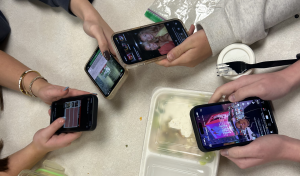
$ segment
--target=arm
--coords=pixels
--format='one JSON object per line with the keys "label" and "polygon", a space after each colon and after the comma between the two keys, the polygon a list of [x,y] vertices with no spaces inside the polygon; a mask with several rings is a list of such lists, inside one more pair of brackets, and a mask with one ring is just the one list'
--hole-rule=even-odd
{"label": "arm", "polygon": [[[9,55],[0,50],[0,85],[11,89],[19,91],[19,78],[25,71],[31,69],[26,66]],[[90,94],[87,92],[81,91],[74,89],[69,89],[68,87],[64,87],[51,84],[42,79],[38,79],[33,83],[32,90],[33,94],[42,99],[45,103],[50,104],[53,102],[65,97],[75,96],[85,94]],[[23,79],[26,90],[29,90],[30,83],[34,78],[38,76],[38,74],[33,72],[29,72]]]}
{"label": "arm", "polygon": [[193,67],[212,55],[215,56],[224,48],[229,45],[237,42],[249,45],[257,41],[266,37],[268,32],[268,29],[298,13],[300,10],[300,1],[298,0],[283,1],[279,0],[263,0],[259,1],[253,0],[226,0],[219,3],[212,14],[198,23],[197,26],[198,32],[197,32],[189,37],[181,44],[169,52],[166,59],[165,59],[157,63],[160,65],[167,66],[184,66]]}
{"label": "arm", "polygon": [[40,130],[34,135],[33,140],[28,146],[21,150],[15,153],[8,157],[9,158],[8,165],[8,170],[4,172],[0,172],[0,175],[6,176],[17,175],[24,169],[30,169],[49,152],[57,149],[65,147],[71,144],[71,142],[75,140],[80,137],[81,133],[70,133],[66,134],[54,135],[55,132],[60,128],[61,128],[65,121],[63,118],[59,118],[48,127]]}
{"label": "arm", "polygon": [[286,136],[273,134],[271,135],[267,135],[259,138],[249,144],[245,146],[237,147],[221,150],[221,155],[228,158],[236,164],[243,169],[251,167],[273,161],[282,160],[288,160],[298,162],[300,162],[300,140],[294,139]]}
{"label": "arm", "polygon": [[115,52],[111,45],[111,37],[113,33],[113,31],[108,25],[102,18],[96,9],[92,6],[90,2],[94,1],[92,0],[39,0],[53,7],[57,7],[61,6],[62,7],[71,14],[76,16],[80,18],[84,22],[83,27],[84,31],[90,36],[97,39],[99,46],[100,49],[106,59],[110,59],[110,56],[109,51],[113,54],[115,55]]}
{"label": "arm", "polygon": [[265,100],[272,100],[277,99],[284,96],[294,89],[300,85],[300,70],[299,72],[300,65],[300,61],[298,61],[285,69],[277,72],[261,74],[253,75],[249,75],[243,76],[236,80],[225,84],[218,88],[217,88],[215,92],[209,101],[211,103],[218,102],[223,95],[227,96],[230,102],[235,102],[240,101],[246,98],[255,96]]}
{"label": "arm", "polygon": [[226,0],[219,3],[212,14],[198,23],[203,28],[206,33],[210,46],[211,46],[213,55],[217,54],[224,48],[229,45],[233,43],[240,42],[249,45],[253,43],[266,37],[268,32],[268,29],[285,20],[291,17],[300,11],[300,0],[281,1],[283,0],[263,0],[259,1],[253,0],[246,0],[242,1],[238,0]]}

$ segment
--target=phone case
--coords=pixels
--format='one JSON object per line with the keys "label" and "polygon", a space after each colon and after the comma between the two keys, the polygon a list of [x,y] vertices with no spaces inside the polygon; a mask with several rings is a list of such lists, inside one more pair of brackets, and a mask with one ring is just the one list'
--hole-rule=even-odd
{"label": "phone case", "polygon": [[[97,120],[98,106],[98,99],[96,95],[90,94],[86,94],[88,95],[82,95],[74,97],[70,97],[61,99],[52,103],[51,107],[51,111],[53,113],[54,103],[60,101],[65,100],[69,101],[71,99],[75,99],[88,96],[93,97],[94,103],[93,103],[92,120],[92,125],[90,129],[86,130],[79,130],[82,131],[92,131],[96,128],[97,124]],[[59,129],[55,134],[65,133],[78,132],[78,130],[75,130],[71,128],[66,129],[68,130],[63,130]],[[55,121],[53,118],[53,114],[51,113],[50,118],[50,124]]]}
{"label": "phone case", "polygon": [[[202,142],[201,138],[199,134],[197,125],[194,114],[195,109],[199,107],[204,105],[200,105],[195,107],[190,111],[190,116],[194,132],[198,147],[202,152],[209,152],[218,150],[223,149],[229,148],[237,146],[243,146],[248,144],[252,142],[252,141],[245,142],[241,143],[237,143],[230,145],[216,148],[210,149],[212,150],[204,148]],[[271,101],[266,101],[268,102],[270,107],[272,111],[271,114],[274,118],[274,124],[276,128],[274,134],[278,134],[278,129],[275,121],[274,110],[273,105]],[[251,97],[244,100],[249,100],[257,97]],[[221,102],[224,103],[232,103],[230,102]],[[215,104],[220,104],[218,103],[212,103]]]}
{"label": "phone case", "polygon": [[98,49],[98,47],[97,47],[85,65],[84,69],[87,74],[92,81],[99,90],[102,95],[104,98],[109,100],[113,98],[126,80],[128,76],[128,72],[127,68],[122,65],[119,61],[120,60],[116,59],[113,55],[111,55],[113,58],[114,59],[124,68],[124,73],[122,77],[119,81],[118,83],[111,92],[109,96],[106,97],[98,86],[94,79],[92,78],[88,72],[88,70],[86,70],[86,68],[91,58]]}
{"label": "phone case", "polygon": [[118,59],[122,66],[128,69],[131,69],[136,67],[139,66],[147,64],[161,60],[166,58],[166,55],[157,57],[155,58],[140,62],[133,64],[127,65],[129,64],[124,63],[122,59],[115,43],[114,42],[113,37],[117,34],[130,31],[137,29],[148,27],[155,25],[162,24],[167,22],[176,20],[180,22],[185,30],[185,31],[188,35],[188,32],[184,24],[180,19],[175,18],[173,19],[172,19],[156,23],[154,23],[147,25],[142,26],[121,31],[114,33],[111,38],[111,42],[116,53]]}

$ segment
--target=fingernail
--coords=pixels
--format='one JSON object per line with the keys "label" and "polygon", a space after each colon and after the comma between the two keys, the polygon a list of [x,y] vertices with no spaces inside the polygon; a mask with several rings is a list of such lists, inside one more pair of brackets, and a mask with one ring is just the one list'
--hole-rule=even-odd
{"label": "fingernail", "polygon": [[68,87],[67,87],[63,90],[65,91],[70,88]]}
{"label": "fingernail", "polygon": [[229,96],[229,101],[234,102],[235,102],[235,95],[233,94]]}
{"label": "fingernail", "polygon": [[94,95],[99,95],[96,93],[91,93]]}
{"label": "fingernail", "polygon": [[174,60],[174,57],[170,52],[167,56],[167,60],[171,62]]}
{"label": "fingernail", "polygon": [[59,123],[64,123],[65,121],[65,119],[64,118],[60,118]]}
{"label": "fingernail", "polygon": [[108,62],[110,59],[110,54],[107,50],[105,51],[104,51],[103,55],[106,59]]}
{"label": "fingernail", "polygon": [[221,155],[224,156],[228,156],[229,154],[227,149],[225,150],[221,150]]}

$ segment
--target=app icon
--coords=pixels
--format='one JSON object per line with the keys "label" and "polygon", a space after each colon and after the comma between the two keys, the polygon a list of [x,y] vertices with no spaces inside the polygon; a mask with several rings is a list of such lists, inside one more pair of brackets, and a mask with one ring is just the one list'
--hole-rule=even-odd
{"label": "app icon", "polygon": [[138,60],[141,61],[143,59],[140,57],[138,57]]}
{"label": "app icon", "polygon": [[270,131],[270,133],[273,133],[273,131]]}
{"label": "app icon", "polygon": [[120,41],[124,41],[124,37],[120,35],[119,38]]}
{"label": "app icon", "polygon": [[133,54],[131,53],[127,53],[127,56],[128,60],[132,60],[133,58]]}
{"label": "app icon", "polygon": [[122,47],[123,47],[125,51],[128,51],[129,48],[127,44],[126,43],[122,43]]}
{"label": "app icon", "polygon": [[269,119],[268,115],[266,115],[265,118],[268,119]]}

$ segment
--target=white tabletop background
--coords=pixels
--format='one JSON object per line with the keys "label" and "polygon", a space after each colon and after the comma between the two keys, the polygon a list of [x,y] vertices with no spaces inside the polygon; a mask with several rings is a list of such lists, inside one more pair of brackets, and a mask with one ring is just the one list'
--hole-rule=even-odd
{"label": "white tabletop background", "polygon": [[[50,153],[45,158],[55,161],[66,168],[66,173],[71,176],[96,175],[114,175],[131,176],[138,175],[139,171],[148,112],[152,93],[156,87],[168,87],[212,92],[226,81],[216,76],[215,67],[217,56],[208,59],[194,68],[177,67],[167,68],[152,64],[136,68],[129,71],[129,77],[114,99],[109,101],[101,97],[100,93],[86,74],[83,68],[97,45],[96,40],[86,35],[82,29],[82,22],[77,18],[70,15],[61,8],[52,8],[40,2],[23,0],[0,0],[0,8],[9,21],[12,31],[4,49],[9,54],[31,68],[38,71],[53,84],[71,87],[99,94],[99,101],[98,124],[96,130],[91,132],[86,132],[70,146]],[[7,156],[21,149],[31,142],[36,131],[49,125],[48,106],[39,100],[27,97],[18,92],[3,89],[5,108],[0,114],[0,138],[4,139],[5,145],[2,156]],[[294,17],[272,28],[267,38],[251,46],[255,53],[257,61],[288,59],[293,58],[300,52],[300,21]],[[153,0],[95,0],[94,6],[114,31],[118,31],[153,23],[143,15],[147,8],[152,4]],[[295,138],[300,139],[300,99],[299,88],[285,97],[274,102],[279,133]],[[218,174],[220,176],[233,176],[282,175],[295,176],[300,174],[300,164],[287,161],[279,161],[244,170],[239,169],[235,164],[221,156]],[[256,70],[257,73],[272,71],[276,69]]]}

